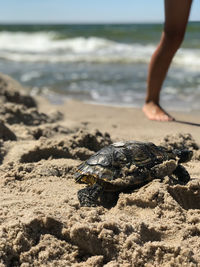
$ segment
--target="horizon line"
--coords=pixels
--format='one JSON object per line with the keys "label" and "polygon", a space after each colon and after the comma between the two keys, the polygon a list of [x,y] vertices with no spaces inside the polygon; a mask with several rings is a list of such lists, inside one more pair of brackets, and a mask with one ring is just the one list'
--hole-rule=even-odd
{"label": "horizon line", "polygon": [[162,23],[162,21],[126,21],[128,22],[122,21],[124,22],[118,21],[104,21],[106,22],[98,21],[94,22],[86,21],[51,21],[36,21],[38,22],[30,21],[0,21],[0,24],[8,24],[6,25],[13,24],[47,24],[45,25],[52,24],[75,24],[73,25],[80,24],[99,24],[136,24],[153,23]]}
{"label": "horizon line", "polygon": [[[0,21],[0,25],[40,25],[63,25],[67,24],[72,25],[94,25],[113,24],[149,24],[161,24],[165,22],[161,20],[156,20],[158,21],[104,21],[106,22],[100,21],[60,21],[20,21]],[[187,23],[194,22],[200,22],[200,20],[191,20]]]}

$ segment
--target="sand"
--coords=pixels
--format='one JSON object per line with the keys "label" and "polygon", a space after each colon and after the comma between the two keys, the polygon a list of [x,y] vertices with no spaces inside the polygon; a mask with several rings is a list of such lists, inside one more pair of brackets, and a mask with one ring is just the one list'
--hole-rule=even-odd
{"label": "sand", "polygon": [[[0,266],[20,266],[24,267],[35,266],[104,266],[111,267],[126,266],[200,266],[200,152],[199,148],[200,140],[200,114],[171,113],[177,118],[177,122],[160,122],[148,121],[140,110],[132,108],[112,107],[88,104],[75,101],[67,101],[61,106],[51,105],[47,100],[38,97],[34,99],[26,94],[21,85],[7,76],[0,74],[0,94],[1,98],[0,113],[0,220]],[[106,145],[121,140],[131,140],[150,141],[173,148],[190,148],[194,153],[192,160],[184,165],[191,176],[191,181],[186,185],[175,184],[166,176],[163,182],[157,179],[134,191],[127,193],[120,193],[117,203],[108,208],[102,206],[96,207],[80,207],[77,197],[77,191],[85,186],[74,182],[74,173],[77,166],[95,152]]]}

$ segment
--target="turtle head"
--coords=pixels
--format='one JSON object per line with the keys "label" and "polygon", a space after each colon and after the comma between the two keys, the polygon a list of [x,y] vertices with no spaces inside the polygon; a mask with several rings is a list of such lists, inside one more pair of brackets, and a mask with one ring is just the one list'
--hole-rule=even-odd
{"label": "turtle head", "polygon": [[193,152],[190,150],[184,149],[182,150],[174,149],[173,152],[179,159],[178,163],[179,162],[180,163],[184,163],[190,161],[193,155]]}

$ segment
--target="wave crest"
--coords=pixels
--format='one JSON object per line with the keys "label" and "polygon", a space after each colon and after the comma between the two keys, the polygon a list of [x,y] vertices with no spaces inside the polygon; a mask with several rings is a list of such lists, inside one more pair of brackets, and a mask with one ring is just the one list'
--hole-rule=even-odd
{"label": "wave crest", "polygon": [[[4,31],[5,32],[0,32],[0,58],[6,60],[28,62],[88,62],[107,63],[111,62],[134,63],[148,63],[156,47],[154,44],[149,44],[145,45],[137,43],[130,44],[117,42],[103,38],[91,37],[86,38],[82,37],[59,39],[57,32],[39,32],[33,33],[17,32],[13,33]],[[173,63],[183,66],[200,67],[200,54],[198,49],[181,49],[176,56]]]}

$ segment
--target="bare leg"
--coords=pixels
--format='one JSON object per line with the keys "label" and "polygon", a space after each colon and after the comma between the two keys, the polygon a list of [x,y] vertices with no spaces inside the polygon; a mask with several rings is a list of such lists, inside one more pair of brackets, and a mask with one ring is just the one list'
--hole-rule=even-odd
{"label": "bare leg", "polygon": [[165,121],[170,121],[174,119],[164,110],[160,107],[159,102],[160,92],[162,85],[167,73],[169,67],[174,55],[180,46],[184,37],[185,31],[187,24],[191,6],[192,0],[165,0],[165,23],[163,32],[161,38],[160,42],[156,50],[152,56],[149,66],[148,76],[147,81],[147,92],[145,104],[143,107],[143,111],[148,118],[152,120]]}

